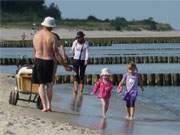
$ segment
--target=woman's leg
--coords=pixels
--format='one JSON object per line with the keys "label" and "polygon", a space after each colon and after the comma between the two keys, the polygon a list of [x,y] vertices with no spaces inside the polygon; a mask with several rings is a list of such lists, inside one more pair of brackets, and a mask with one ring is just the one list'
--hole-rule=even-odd
{"label": "woman's leg", "polygon": [[84,65],[84,61],[81,61],[80,66],[80,90],[81,94],[83,94],[84,84],[84,78],[86,69],[86,65]]}
{"label": "woman's leg", "polygon": [[78,93],[78,81],[74,80],[73,85],[73,95],[77,95]]}
{"label": "woman's leg", "polygon": [[79,77],[79,68],[80,66],[78,60],[74,60],[73,67],[74,70],[76,74],[75,75],[73,85],[73,94],[76,95],[77,95],[78,91],[78,87]]}

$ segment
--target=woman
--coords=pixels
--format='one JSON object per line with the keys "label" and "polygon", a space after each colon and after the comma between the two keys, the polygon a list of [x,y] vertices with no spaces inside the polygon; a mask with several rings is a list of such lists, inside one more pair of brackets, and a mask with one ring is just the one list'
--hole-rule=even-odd
{"label": "woman", "polygon": [[85,34],[81,31],[79,31],[78,33],[77,31],[76,39],[73,43],[72,48],[71,47],[73,54],[73,66],[74,70],[76,73],[74,80],[74,86],[73,91],[74,95],[78,94],[78,84],[79,86],[81,96],[83,94],[84,84],[84,78],[86,67],[88,63],[89,48],[89,44],[88,43],[84,38]]}

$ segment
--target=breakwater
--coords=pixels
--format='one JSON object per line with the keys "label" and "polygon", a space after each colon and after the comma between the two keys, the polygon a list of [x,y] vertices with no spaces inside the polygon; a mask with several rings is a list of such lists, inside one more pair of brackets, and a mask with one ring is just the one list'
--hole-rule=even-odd
{"label": "breakwater", "polygon": [[[126,64],[131,61],[133,61],[137,63],[180,63],[180,56],[122,56],[118,57],[99,57],[89,58],[89,64]],[[0,58],[0,65],[17,65],[22,63],[23,64],[33,64],[33,59],[31,58],[26,58],[22,59],[18,58]],[[71,64],[73,63],[73,59],[71,58],[69,58],[68,61],[69,64]]]}
{"label": "breakwater", "polygon": [[[149,74],[141,74],[143,80],[143,84],[146,86],[148,85],[153,86],[157,85],[158,86],[179,86],[180,84],[180,73],[162,73],[154,74],[156,73],[151,73]],[[74,76],[72,75],[60,75],[56,76],[56,83],[60,84],[67,83],[73,83]],[[99,74],[90,74],[85,76],[85,84],[93,85],[99,78]],[[114,74],[110,77],[114,85],[118,85],[118,84],[122,78],[123,75],[121,74]]]}
{"label": "breakwater", "polygon": [[[111,46],[113,44],[122,44],[139,43],[180,43],[180,37],[176,36],[178,37],[122,37],[104,38],[88,38],[88,42],[89,41],[91,46]],[[0,47],[32,47],[32,40],[23,40],[25,41],[19,40],[21,41],[1,41],[0,43]],[[75,39],[62,39],[65,47],[69,47],[72,46],[72,41]]]}

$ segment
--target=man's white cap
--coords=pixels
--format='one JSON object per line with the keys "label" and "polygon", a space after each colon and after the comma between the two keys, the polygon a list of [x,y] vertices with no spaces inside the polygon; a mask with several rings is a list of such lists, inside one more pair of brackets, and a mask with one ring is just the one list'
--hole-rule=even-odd
{"label": "man's white cap", "polygon": [[53,17],[46,17],[42,23],[41,24],[42,26],[49,27],[53,27],[51,28],[56,27],[55,20]]}
{"label": "man's white cap", "polygon": [[100,76],[105,75],[111,75],[110,70],[107,68],[103,68],[101,71],[101,72]]}

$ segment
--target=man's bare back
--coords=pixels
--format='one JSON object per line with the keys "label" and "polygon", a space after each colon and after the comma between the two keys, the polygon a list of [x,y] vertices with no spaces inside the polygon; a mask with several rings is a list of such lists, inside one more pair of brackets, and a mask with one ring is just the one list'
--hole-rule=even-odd
{"label": "man's bare back", "polygon": [[35,34],[33,41],[33,45],[35,50],[34,55],[35,58],[38,58],[47,60],[54,59],[54,50],[53,46],[55,45],[56,39],[54,35],[49,31],[45,29],[43,29],[41,30]]}

